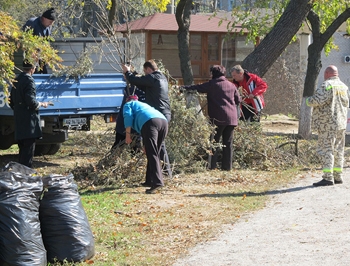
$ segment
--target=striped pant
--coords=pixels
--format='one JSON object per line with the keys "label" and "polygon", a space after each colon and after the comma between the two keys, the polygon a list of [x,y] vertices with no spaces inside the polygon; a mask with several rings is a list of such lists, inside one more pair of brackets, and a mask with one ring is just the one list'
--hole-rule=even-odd
{"label": "striped pant", "polygon": [[345,134],[345,128],[344,130],[326,131],[318,132],[318,143],[317,152],[321,158],[323,173],[323,177],[324,179],[333,181],[333,178],[338,179],[342,179],[342,174],[344,159]]}

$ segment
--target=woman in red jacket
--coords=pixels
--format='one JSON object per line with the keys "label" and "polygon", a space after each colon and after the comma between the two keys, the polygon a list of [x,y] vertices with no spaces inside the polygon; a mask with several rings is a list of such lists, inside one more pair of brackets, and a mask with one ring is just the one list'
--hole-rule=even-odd
{"label": "woman in red jacket", "polygon": [[231,72],[233,79],[233,83],[239,88],[242,98],[245,104],[242,104],[241,111],[242,109],[242,115],[240,118],[240,120],[256,122],[260,122],[260,114],[265,105],[264,100],[263,94],[267,89],[267,85],[265,81],[258,76],[254,74],[250,73],[243,69],[239,64],[231,68]]}

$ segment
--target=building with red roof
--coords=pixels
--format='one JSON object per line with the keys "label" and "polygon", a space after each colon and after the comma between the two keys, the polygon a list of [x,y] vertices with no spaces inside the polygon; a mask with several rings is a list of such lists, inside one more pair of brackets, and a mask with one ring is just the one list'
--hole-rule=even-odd
{"label": "building with red roof", "polygon": [[[237,25],[233,30],[231,21],[207,15],[191,15],[190,30],[190,49],[191,63],[195,80],[207,80],[210,76],[209,68],[213,65],[218,64],[222,64],[228,69],[235,64],[239,64],[255,48],[252,43],[246,44],[245,30]],[[142,66],[145,61],[151,59],[161,60],[166,68],[174,78],[181,78],[177,33],[178,29],[175,14],[157,13],[144,18],[120,25],[115,28],[116,32],[121,32],[126,36],[130,31],[131,39],[132,63],[138,70],[142,70]],[[241,31],[242,35],[233,34]]]}

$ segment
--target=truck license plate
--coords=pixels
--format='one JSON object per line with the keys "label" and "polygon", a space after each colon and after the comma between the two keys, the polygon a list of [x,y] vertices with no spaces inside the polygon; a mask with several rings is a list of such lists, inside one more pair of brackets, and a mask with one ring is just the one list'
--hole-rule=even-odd
{"label": "truck license plate", "polygon": [[78,126],[85,125],[86,123],[86,118],[65,118],[67,119],[63,119],[63,126]]}

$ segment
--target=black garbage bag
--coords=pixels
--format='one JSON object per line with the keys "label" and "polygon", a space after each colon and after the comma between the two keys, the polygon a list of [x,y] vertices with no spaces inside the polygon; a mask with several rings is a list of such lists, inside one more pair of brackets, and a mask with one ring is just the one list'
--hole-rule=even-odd
{"label": "black garbage bag", "polygon": [[47,251],[47,258],[49,262],[66,260],[70,262],[79,262],[90,258],[94,256],[94,238],[85,212],[83,208],[77,186],[72,173],[67,176],[52,174],[43,177],[44,189],[43,197],[40,202],[40,207],[39,212],[43,239],[45,247]]}
{"label": "black garbage bag", "polygon": [[46,251],[42,239],[39,217],[39,199],[43,189],[43,185],[41,177],[37,175],[35,170],[15,162],[11,162],[4,167],[0,173],[0,265],[36,266],[47,265]]}

